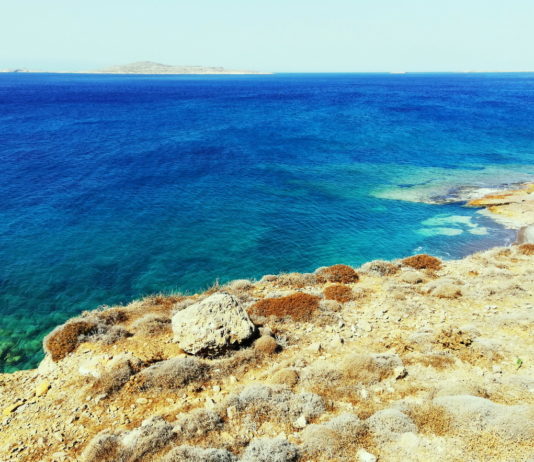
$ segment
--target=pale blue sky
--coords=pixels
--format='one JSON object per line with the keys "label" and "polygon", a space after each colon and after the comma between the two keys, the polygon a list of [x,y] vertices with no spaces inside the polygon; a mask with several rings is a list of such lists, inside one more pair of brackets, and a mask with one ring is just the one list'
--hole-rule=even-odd
{"label": "pale blue sky", "polygon": [[0,67],[27,67],[35,69],[82,70],[141,60],[149,60],[171,64],[200,64],[281,72],[346,71],[395,71],[534,70],[534,0],[217,0],[0,0]]}

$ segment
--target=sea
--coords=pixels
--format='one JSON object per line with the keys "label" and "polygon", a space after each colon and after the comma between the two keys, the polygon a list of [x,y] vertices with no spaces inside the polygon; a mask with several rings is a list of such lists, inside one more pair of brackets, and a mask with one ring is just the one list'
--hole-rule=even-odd
{"label": "sea", "polygon": [[393,259],[424,252],[446,259],[460,258],[475,251],[512,243],[516,235],[453,197],[464,188],[488,188],[534,180],[534,74],[303,74],[188,76],[142,76],[0,73],[0,372],[36,367],[42,358],[42,338],[57,325],[85,310],[128,302],[155,293],[197,293],[216,283],[284,272],[310,272],[321,266],[342,263],[357,266],[372,259]]}

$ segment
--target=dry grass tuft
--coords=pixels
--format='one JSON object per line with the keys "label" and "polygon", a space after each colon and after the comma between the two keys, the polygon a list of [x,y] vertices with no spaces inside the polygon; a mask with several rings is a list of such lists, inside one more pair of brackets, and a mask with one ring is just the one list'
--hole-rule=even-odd
{"label": "dry grass tuft", "polygon": [[85,448],[81,456],[81,462],[115,462],[120,460],[120,444],[119,437],[106,431],[104,431],[93,438]]}
{"label": "dry grass tuft", "polygon": [[346,413],[337,416],[326,422],[321,424],[313,424],[308,426],[302,431],[301,436],[303,443],[302,447],[307,460],[317,460],[342,461],[355,460],[354,456],[359,448],[364,447],[368,449],[372,448],[374,442],[372,436],[368,431],[367,426],[355,415]]}
{"label": "dry grass tuft", "polygon": [[413,421],[416,425],[420,433],[441,436],[448,434],[452,428],[452,419],[451,417],[444,407],[435,404],[430,402],[426,402],[422,404],[412,406],[406,413]]}
{"label": "dry grass tuft", "polygon": [[172,332],[171,325],[171,319],[166,316],[154,313],[149,313],[136,320],[131,326],[136,335],[151,337],[152,336],[164,333],[170,334]]}
{"label": "dry grass tuft", "polygon": [[326,287],[323,292],[324,295],[327,300],[334,300],[338,302],[343,303],[350,301],[354,298],[353,295],[352,289],[348,286],[341,284],[338,284]]}
{"label": "dry grass tuft", "polygon": [[276,285],[282,287],[288,287],[297,289],[316,284],[316,277],[314,274],[306,273],[298,273],[295,272],[291,273],[280,274],[276,279]]}
{"label": "dry grass tuft", "polygon": [[429,354],[420,356],[405,358],[404,362],[408,365],[415,364],[420,364],[427,367],[431,367],[438,370],[442,370],[450,368],[454,363],[454,358],[447,354],[441,354],[437,353],[435,354]]}
{"label": "dry grass tuft", "polygon": [[518,247],[519,251],[521,254],[531,256],[529,255],[534,255],[534,244],[528,243],[524,243],[526,244],[522,244]]}
{"label": "dry grass tuft", "polygon": [[459,329],[453,328],[444,329],[438,333],[434,341],[444,349],[449,350],[458,351],[470,346],[472,344],[473,340],[472,336],[465,332]]}
{"label": "dry grass tuft", "polygon": [[107,325],[114,325],[122,323],[127,321],[129,317],[125,309],[121,308],[110,308],[103,311],[97,311],[93,313],[98,320]]}
{"label": "dry grass tuft", "polygon": [[437,270],[441,269],[442,265],[441,260],[435,257],[425,254],[419,254],[406,258],[401,261],[403,265],[409,266],[415,269],[426,269]]}
{"label": "dry grass tuft", "polygon": [[76,349],[83,337],[96,333],[97,325],[95,322],[87,320],[74,320],[57,327],[49,334],[45,338],[43,343],[45,351],[50,354],[53,361],[59,361]]}
{"label": "dry grass tuft", "polygon": [[174,448],[162,459],[162,462],[236,462],[237,460],[233,454],[225,450],[212,448],[206,448],[185,445]]}
{"label": "dry grass tuft", "polygon": [[360,271],[373,276],[379,276],[379,277],[395,275],[399,270],[399,265],[387,261],[379,260],[376,260],[363,264]]}
{"label": "dry grass tuft", "polygon": [[165,314],[171,314],[172,309],[174,305],[188,298],[183,296],[177,295],[162,295],[160,294],[151,296],[143,300],[144,302],[149,304],[151,307],[150,311]]}
{"label": "dry grass tuft", "polygon": [[319,297],[304,293],[296,293],[288,296],[277,298],[268,298],[259,301],[249,309],[249,314],[252,315],[266,317],[273,316],[277,318],[291,317],[295,321],[309,320],[313,314],[319,307]]}
{"label": "dry grass tuft", "polygon": [[198,359],[186,357],[179,357],[159,362],[143,370],[135,377],[138,388],[142,390],[154,389],[161,390],[171,390],[181,388],[191,383],[200,384],[207,380],[210,368],[209,365]]}
{"label": "dry grass tuft", "polygon": [[337,264],[332,266],[321,269],[318,273],[319,279],[322,279],[328,282],[337,283],[341,283],[345,284],[358,282],[359,278],[358,274],[352,267],[345,265],[341,264]]}
{"label": "dry grass tuft", "polygon": [[289,442],[282,437],[272,438],[267,438],[258,438],[253,440],[246,449],[241,459],[241,462],[297,462],[299,459],[299,452],[297,446]]}
{"label": "dry grass tuft", "polygon": [[111,365],[94,381],[91,387],[92,392],[96,395],[101,394],[109,395],[120,390],[129,379],[140,370],[143,363],[132,355],[122,355],[116,358],[115,358]]}
{"label": "dry grass tuft", "polygon": [[254,349],[259,352],[263,354],[269,355],[275,353],[278,348],[278,344],[274,338],[268,335],[264,335],[257,339],[254,344]]}
{"label": "dry grass tuft", "polygon": [[299,376],[296,370],[291,368],[284,368],[274,373],[269,379],[269,383],[283,385],[287,386],[291,388],[297,384],[299,380]]}

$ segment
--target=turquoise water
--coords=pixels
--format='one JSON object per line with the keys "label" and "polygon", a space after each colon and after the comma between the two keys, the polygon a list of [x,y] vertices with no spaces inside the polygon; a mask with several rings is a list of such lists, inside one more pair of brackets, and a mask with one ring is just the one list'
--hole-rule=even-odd
{"label": "turquoise water", "polygon": [[287,271],[308,271],[334,263],[360,264],[375,258],[390,259],[424,251],[450,259],[514,239],[514,234],[460,204],[435,205],[424,202],[434,195],[446,195],[453,185],[488,186],[534,179],[534,74],[392,75],[158,76],[120,76],[0,74],[0,299],[0,370],[8,371],[35,366],[42,356],[41,339],[52,327],[85,309],[126,302],[154,292],[199,291],[215,282]]}

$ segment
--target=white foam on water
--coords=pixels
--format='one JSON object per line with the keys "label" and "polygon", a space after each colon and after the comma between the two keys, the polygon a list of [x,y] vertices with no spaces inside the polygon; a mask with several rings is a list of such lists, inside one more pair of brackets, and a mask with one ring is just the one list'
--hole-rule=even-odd
{"label": "white foam on water", "polygon": [[472,217],[468,216],[460,215],[439,215],[423,221],[422,224],[425,226],[441,226],[445,225],[460,226],[465,226],[473,228],[478,226],[472,221]]}
{"label": "white foam on water", "polygon": [[432,227],[430,228],[422,228],[416,231],[417,233],[427,237],[430,237],[439,235],[452,236],[456,236],[461,234],[465,231],[459,228],[439,227]]}
{"label": "white foam on water", "polygon": [[468,232],[474,235],[488,235],[489,233],[489,232],[488,228],[478,226],[469,230],[468,231]]}

